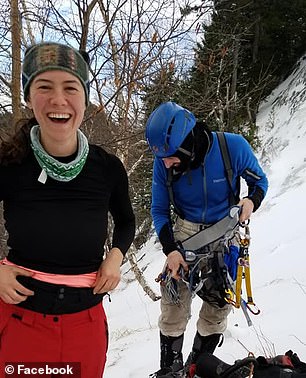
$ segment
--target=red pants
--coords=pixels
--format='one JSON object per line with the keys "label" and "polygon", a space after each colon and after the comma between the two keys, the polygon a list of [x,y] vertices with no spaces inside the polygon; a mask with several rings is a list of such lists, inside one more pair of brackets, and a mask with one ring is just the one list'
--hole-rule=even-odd
{"label": "red pants", "polygon": [[[108,333],[107,322],[104,310],[102,304],[97,305],[89,309],[77,313],[60,315],[45,315],[21,308],[17,306],[5,304],[0,299],[0,377],[21,377],[22,375],[5,375],[5,367],[7,362],[28,362],[37,364],[48,362],[72,362],[81,364],[81,378],[102,378],[106,359],[106,355],[108,344]],[[80,378],[76,374],[74,378]]]}

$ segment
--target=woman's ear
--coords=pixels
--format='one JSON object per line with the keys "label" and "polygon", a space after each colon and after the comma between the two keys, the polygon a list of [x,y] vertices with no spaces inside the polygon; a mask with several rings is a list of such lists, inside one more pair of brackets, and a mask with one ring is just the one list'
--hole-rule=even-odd
{"label": "woman's ear", "polygon": [[32,110],[32,105],[30,100],[28,99],[26,102],[27,107]]}

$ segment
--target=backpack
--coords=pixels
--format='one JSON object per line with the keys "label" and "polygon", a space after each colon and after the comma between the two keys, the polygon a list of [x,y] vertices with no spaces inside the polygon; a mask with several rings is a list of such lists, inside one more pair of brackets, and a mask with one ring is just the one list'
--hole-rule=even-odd
{"label": "backpack", "polygon": [[194,376],[190,375],[190,378],[242,378],[250,377],[257,378],[306,378],[306,363],[302,362],[296,354],[290,350],[283,355],[279,355],[271,358],[267,358],[263,356],[256,357],[247,357],[241,360],[237,360],[233,365],[230,365],[210,353],[202,353],[197,360],[194,372]]}

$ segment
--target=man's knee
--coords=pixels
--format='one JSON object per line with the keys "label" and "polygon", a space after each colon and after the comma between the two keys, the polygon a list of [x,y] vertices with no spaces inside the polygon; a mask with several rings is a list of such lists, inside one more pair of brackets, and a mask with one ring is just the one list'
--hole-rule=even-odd
{"label": "man's knee", "polygon": [[197,328],[200,334],[205,336],[216,333],[222,333],[226,330],[227,326],[227,318],[231,310],[231,306],[227,305],[221,308],[210,305],[204,302],[199,315],[199,318],[197,324]]}

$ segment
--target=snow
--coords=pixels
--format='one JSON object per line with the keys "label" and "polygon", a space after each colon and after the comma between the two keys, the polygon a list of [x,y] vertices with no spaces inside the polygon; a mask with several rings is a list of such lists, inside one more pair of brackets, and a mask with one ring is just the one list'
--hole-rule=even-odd
{"label": "snow", "polygon": [[[259,315],[250,314],[253,324],[249,327],[241,309],[233,309],[228,319],[228,327],[224,334],[224,341],[222,346],[216,350],[216,355],[230,364],[237,359],[246,357],[249,351],[257,356],[262,355],[271,356],[284,353],[290,349],[297,353],[302,359],[306,360],[306,328],[304,324],[306,305],[305,245],[306,183],[306,127],[305,123],[306,113],[305,91],[306,73],[306,62],[301,58],[293,73],[270,96],[261,106],[257,118],[261,147],[257,155],[268,176],[269,182],[269,191],[260,208],[251,218],[250,227],[251,236],[250,255],[253,298],[260,311]],[[159,313],[159,301],[153,302],[145,293],[133,276],[128,263],[122,266],[122,281],[118,287],[111,295],[111,302],[104,301],[109,323],[110,341],[104,378],[144,378],[159,368],[159,330],[157,325]],[[162,268],[165,259],[157,239],[154,235],[139,252],[138,257],[143,256],[139,265],[144,271],[145,278],[155,292],[159,294],[159,284],[154,281]],[[184,357],[186,358],[191,348],[196,329],[195,325],[201,302],[199,298],[194,298],[192,315],[185,334]]]}

